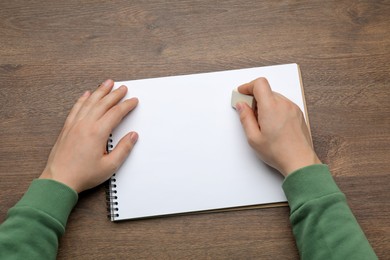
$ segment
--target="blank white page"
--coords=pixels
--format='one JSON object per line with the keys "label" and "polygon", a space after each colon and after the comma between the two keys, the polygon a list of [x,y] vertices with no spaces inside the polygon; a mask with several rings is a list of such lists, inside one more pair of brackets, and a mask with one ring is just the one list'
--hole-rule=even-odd
{"label": "blank white page", "polygon": [[120,215],[111,220],[120,220],[208,210],[282,202],[286,201],[281,185],[283,181],[282,175],[267,166],[257,158],[254,151],[249,147],[237,113],[230,105],[231,93],[234,88],[261,76],[267,78],[273,90],[282,94],[294,102],[305,112],[299,69],[297,63],[273,66],[198,74],[116,82],[115,88],[125,84],[128,88],[128,95],[124,98],[139,97],[139,103],[135,110],[130,113],[113,132],[113,147],[128,131],[136,131],[140,134],[138,141],[130,155],[116,174],[116,199],[118,211],[114,212]]}

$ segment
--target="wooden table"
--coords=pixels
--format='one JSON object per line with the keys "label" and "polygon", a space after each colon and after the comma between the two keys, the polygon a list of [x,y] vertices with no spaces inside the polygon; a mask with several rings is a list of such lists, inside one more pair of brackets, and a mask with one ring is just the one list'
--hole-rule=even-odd
{"label": "wooden table", "polygon": [[[390,251],[390,64],[390,2],[377,0],[285,1],[105,1],[40,1],[2,0],[0,4],[0,191],[0,221],[4,220],[8,209],[18,201],[33,179],[39,176],[69,110],[77,98],[87,89],[94,89],[103,79],[125,80],[253,67],[296,62],[301,66],[303,81],[316,151],[323,162],[328,164],[337,182],[346,195],[354,213],[379,257],[385,260]],[[80,195],[79,202],[70,217],[66,233],[60,241],[58,259],[295,259],[299,257],[291,230],[288,207],[161,218],[113,223],[107,220],[104,189],[99,187]]]}

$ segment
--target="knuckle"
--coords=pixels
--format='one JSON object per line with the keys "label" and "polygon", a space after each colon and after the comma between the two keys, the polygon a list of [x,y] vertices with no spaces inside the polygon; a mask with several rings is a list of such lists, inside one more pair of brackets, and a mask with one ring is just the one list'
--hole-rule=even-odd
{"label": "knuckle", "polygon": [[116,105],[111,108],[113,114],[121,114],[123,111],[123,107],[122,103],[117,105]]}
{"label": "knuckle", "polygon": [[64,126],[64,128],[68,128],[71,127],[72,123],[73,123],[74,119],[75,118],[71,117],[68,116],[65,121]]}
{"label": "knuckle", "polygon": [[255,80],[255,85],[260,85],[260,86],[269,82],[267,80],[265,77],[260,77]]}
{"label": "knuckle", "polygon": [[258,140],[256,136],[252,135],[248,135],[247,138],[248,144],[253,148],[257,146],[258,146]]}
{"label": "knuckle", "polygon": [[292,114],[296,117],[301,117],[303,114],[300,108],[299,107],[299,106],[292,102],[288,102],[288,110],[292,112]]}
{"label": "knuckle", "polygon": [[248,117],[247,112],[244,110],[239,114],[241,123],[244,124]]}

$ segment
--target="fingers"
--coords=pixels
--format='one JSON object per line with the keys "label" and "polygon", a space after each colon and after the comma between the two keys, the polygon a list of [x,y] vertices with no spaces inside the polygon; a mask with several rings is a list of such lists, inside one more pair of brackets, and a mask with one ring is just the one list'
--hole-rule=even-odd
{"label": "fingers", "polygon": [[106,112],[120,101],[126,95],[127,91],[127,87],[125,86],[120,86],[119,88],[115,90],[108,94],[99,101],[94,109],[90,111],[90,116],[97,119],[101,118]]}
{"label": "fingers", "polygon": [[99,120],[101,125],[103,129],[106,133],[111,133],[112,129],[116,127],[125,116],[136,107],[138,103],[138,99],[136,98],[132,98],[126,100],[115,106],[105,113],[103,117]]}
{"label": "fingers", "polygon": [[114,81],[110,79],[107,79],[107,80],[103,82],[91,96],[92,97],[88,100],[92,103],[96,103],[109,93],[110,93],[114,85]]}
{"label": "fingers", "polygon": [[83,105],[84,103],[88,98],[91,94],[90,91],[86,91],[78,100],[72,108],[66,120],[65,125],[65,126],[69,125],[73,122],[79,111]]}
{"label": "fingers", "polygon": [[82,118],[90,112],[90,111],[95,105],[97,103],[104,97],[111,92],[112,89],[114,85],[114,81],[110,79],[104,81],[90,96],[84,103],[79,112],[77,116],[78,118]]}
{"label": "fingers", "polygon": [[81,119],[88,115],[88,118],[97,120],[103,116],[125,96],[127,92],[126,86],[122,86],[115,90],[111,91],[115,83],[112,80],[108,79],[98,87],[98,89],[87,97],[87,100],[85,100],[81,104],[77,104],[77,108],[76,113],[73,114],[72,119],[76,118]]}
{"label": "fingers", "polygon": [[237,111],[239,112],[240,118],[241,123],[243,127],[249,143],[251,146],[255,146],[253,145],[258,142],[261,137],[261,131],[255,115],[253,110],[245,103],[238,103],[237,106]]}
{"label": "fingers", "polygon": [[269,84],[266,78],[261,77],[250,82],[242,85],[238,87],[238,91],[243,94],[249,95],[253,95],[259,104],[260,103],[265,103],[265,104],[273,97],[273,93]]}
{"label": "fingers", "polygon": [[111,168],[111,172],[112,172],[116,171],[128,156],[133,148],[138,139],[138,134],[135,132],[130,132],[121,139],[116,146],[104,159]]}

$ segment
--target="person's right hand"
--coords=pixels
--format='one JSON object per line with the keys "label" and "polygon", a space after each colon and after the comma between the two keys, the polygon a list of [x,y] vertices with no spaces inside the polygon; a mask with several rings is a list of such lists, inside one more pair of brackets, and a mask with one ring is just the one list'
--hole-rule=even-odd
{"label": "person's right hand", "polygon": [[124,136],[110,153],[106,153],[106,146],[109,135],[125,116],[137,106],[138,102],[137,98],[128,99],[121,102],[119,101],[127,94],[127,87],[122,86],[111,92],[115,83],[111,80],[107,80],[92,93],[88,91],[81,97],[73,107],[67,118],[64,126],[51,152],[46,166],[40,177],[42,179],[51,179],[62,183],[79,192],[92,188],[106,181],[117,170],[127,157],[138,139],[138,133],[131,132]]}
{"label": "person's right hand", "polygon": [[285,97],[278,93],[272,91],[268,82],[265,78],[258,78],[258,79],[240,86],[238,90],[241,94],[253,95],[257,102],[257,115],[246,103],[238,103],[236,106],[239,113],[241,122],[250,145],[257,153],[260,158],[266,163],[279,171],[285,176],[300,168],[314,164],[319,164],[321,163],[313,149],[311,138],[304,118],[302,112],[298,106]]}

